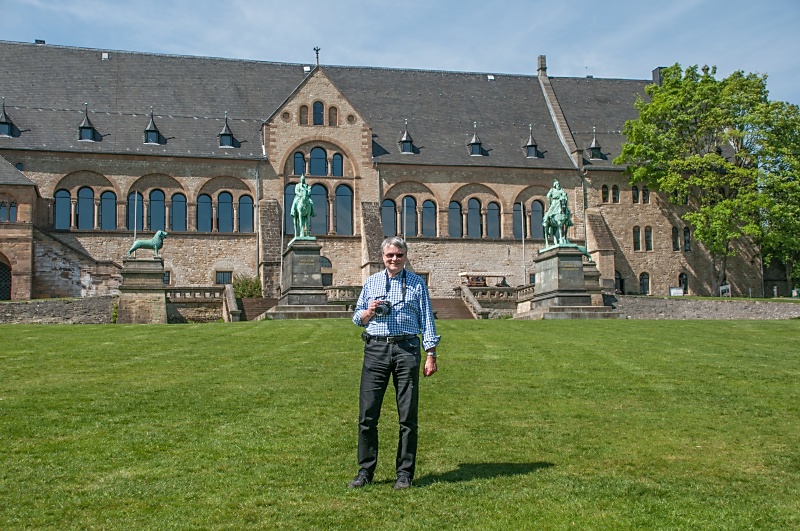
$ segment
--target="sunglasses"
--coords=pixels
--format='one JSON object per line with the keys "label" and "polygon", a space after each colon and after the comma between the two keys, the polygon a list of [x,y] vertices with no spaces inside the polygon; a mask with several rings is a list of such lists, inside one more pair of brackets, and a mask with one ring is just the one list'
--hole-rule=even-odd
{"label": "sunglasses", "polygon": [[390,259],[395,258],[401,259],[406,255],[403,253],[388,253],[383,256]]}

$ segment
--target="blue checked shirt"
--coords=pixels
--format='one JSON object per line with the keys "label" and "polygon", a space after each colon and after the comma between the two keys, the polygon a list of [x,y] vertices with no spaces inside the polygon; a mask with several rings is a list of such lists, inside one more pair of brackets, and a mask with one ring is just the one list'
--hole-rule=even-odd
{"label": "blue checked shirt", "polygon": [[[364,285],[353,316],[353,323],[363,327],[361,316],[368,308],[372,300],[387,300],[392,307],[389,315],[381,317],[375,316],[366,325],[367,333],[374,336],[391,336],[422,333],[422,347],[426,350],[436,346],[441,338],[436,333],[436,328],[427,286],[421,277],[407,270],[405,270],[391,279],[385,270],[369,277]],[[402,276],[406,275],[406,292],[404,302],[402,294]],[[387,294],[387,279],[389,288]]]}

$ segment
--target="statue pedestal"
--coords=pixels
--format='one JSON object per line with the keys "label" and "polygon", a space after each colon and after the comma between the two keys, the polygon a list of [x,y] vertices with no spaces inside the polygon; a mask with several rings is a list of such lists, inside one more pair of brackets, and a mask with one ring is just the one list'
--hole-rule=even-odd
{"label": "statue pedestal", "polygon": [[116,322],[122,324],[167,324],[167,317],[164,278],[164,263],[161,257],[148,258],[150,259],[123,258],[122,280]]}
{"label": "statue pedestal", "polygon": [[545,249],[534,258],[536,265],[536,281],[533,296],[527,300],[518,302],[516,318],[529,319],[583,319],[618,318],[622,315],[610,307],[603,306],[599,288],[599,273],[594,263],[583,264],[583,253],[577,246],[568,244]]}
{"label": "statue pedestal", "polygon": [[278,305],[283,306],[289,305],[296,306],[323,305],[327,304],[327,297],[322,285],[322,279],[320,259],[321,245],[314,240],[304,240],[296,239],[291,242],[283,255],[283,263],[281,293]]}

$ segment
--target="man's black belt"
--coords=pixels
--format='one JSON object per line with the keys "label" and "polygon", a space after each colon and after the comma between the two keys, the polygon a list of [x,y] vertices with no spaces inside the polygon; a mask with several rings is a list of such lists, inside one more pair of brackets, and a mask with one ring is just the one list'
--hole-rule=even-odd
{"label": "man's black belt", "polygon": [[418,336],[415,334],[404,334],[406,335],[384,336],[376,336],[368,335],[367,341],[372,340],[381,342],[392,343],[396,343],[413,339]]}

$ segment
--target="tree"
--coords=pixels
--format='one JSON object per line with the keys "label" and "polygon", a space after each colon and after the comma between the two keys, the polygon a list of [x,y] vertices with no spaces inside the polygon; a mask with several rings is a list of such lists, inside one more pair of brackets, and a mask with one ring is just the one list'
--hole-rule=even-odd
{"label": "tree", "polygon": [[763,232],[761,238],[763,256],[767,262],[776,259],[785,264],[787,285],[791,288],[794,282],[800,282],[800,271],[797,266],[800,255],[800,109],[795,105],[782,102],[773,102],[770,107],[769,119],[765,128],[765,139],[763,147],[759,154],[760,170],[759,186],[761,193],[761,211]]}
{"label": "tree", "polygon": [[651,101],[639,98],[635,104],[639,118],[626,122],[624,130],[627,140],[620,156],[615,159],[615,164],[627,164],[626,172],[632,183],[645,182],[652,188],[670,194],[674,202],[686,197],[691,208],[682,216],[693,228],[695,239],[704,245],[712,257],[710,276],[712,292],[716,294],[726,275],[727,259],[736,253],[735,241],[743,236],[760,234],[758,219],[758,167],[756,155],[763,142],[763,127],[769,104],[766,86],[766,76],[736,72],[722,80],[715,79],[716,69],[703,68],[701,73],[696,65],[683,71],[679,63],[661,70],[663,83],[648,86],[645,90]]}

